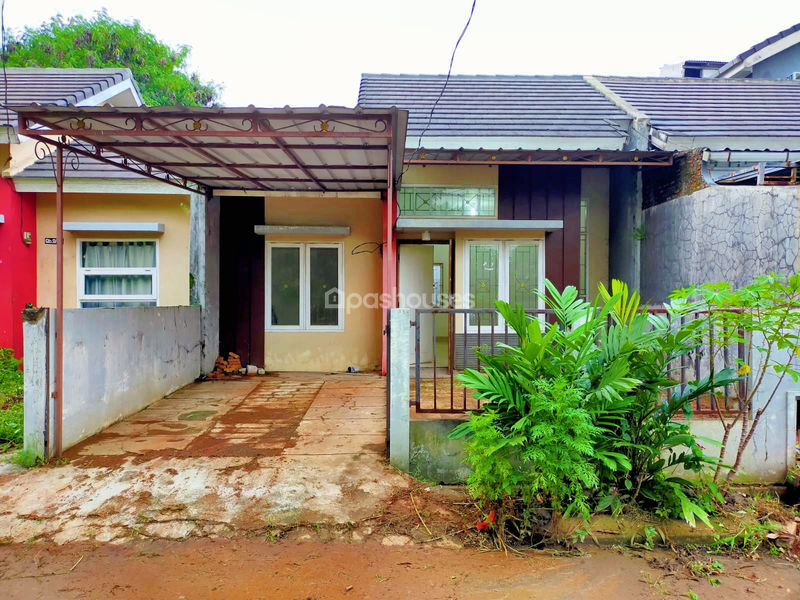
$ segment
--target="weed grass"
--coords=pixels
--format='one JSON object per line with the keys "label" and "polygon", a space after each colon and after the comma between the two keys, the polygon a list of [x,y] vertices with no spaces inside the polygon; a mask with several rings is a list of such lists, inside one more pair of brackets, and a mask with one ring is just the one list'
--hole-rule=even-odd
{"label": "weed grass", "polygon": [[21,445],[23,440],[23,373],[19,368],[21,361],[15,358],[11,349],[0,349],[0,453],[12,447]]}

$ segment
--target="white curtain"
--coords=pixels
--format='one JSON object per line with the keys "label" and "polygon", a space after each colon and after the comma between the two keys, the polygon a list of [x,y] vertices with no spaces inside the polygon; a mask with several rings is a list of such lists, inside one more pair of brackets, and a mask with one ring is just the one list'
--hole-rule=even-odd
{"label": "white curtain", "polygon": [[[156,249],[155,242],[82,242],[82,264],[84,268],[152,268],[156,266]],[[122,295],[139,296],[152,294],[152,275],[137,273],[113,275],[85,273],[84,278],[84,293],[88,295]]]}
{"label": "white curtain", "polygon": [[140,242],[83,242],[82,255],[82,267],[87,268],[129,268],[156,267],[156,253],[155,242],[150,241]]}

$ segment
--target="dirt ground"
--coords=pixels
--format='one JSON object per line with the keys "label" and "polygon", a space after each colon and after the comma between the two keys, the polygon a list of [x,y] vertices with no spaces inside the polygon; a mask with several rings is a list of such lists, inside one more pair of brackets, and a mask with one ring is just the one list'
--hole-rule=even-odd
{"label": "dirt ground", "polygon": [[635,552],[607,549],[590,549],[581,555],[558,556],[546,551],[506,555],[498,551],[438,548],[422,544],[393,546],[375,542],[321,541],[319,536],[305,534],[272,541],[267,537],[230,540],[197,538],[181,541],[138,541],[121,544],[11,545],[0,548],[0,595],[7,600],[42,598],[77,599],[116,598],[195,600],[222,598],[230,600],[327,600],[360,598],[491,599],[640,599],[697,595],[698,599],[795,599],[800,593],[800,571],[795,564],[769,558],[758,561],[722,558],[725,569],[715,587],[705,578],[695,578],[667,552]]}

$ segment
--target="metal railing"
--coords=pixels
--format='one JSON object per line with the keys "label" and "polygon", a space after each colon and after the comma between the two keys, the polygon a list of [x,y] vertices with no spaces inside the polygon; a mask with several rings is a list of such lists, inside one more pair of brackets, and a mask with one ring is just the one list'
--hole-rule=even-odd
{"label": "metal railing", "polygon": [[[471,390],[456,381],[456,375],[466,367],[481,368],[474,349],[479,349],[483,354],[495,355],[499,352],[498,343],[513,345],[518,342],[516,333],[500,318],[496,309],[430,308],[417,308],[411,325],[414,329],[413,390],[411,396],[411,405],[419,413],[463,413],[481,408],[481,400],[473,398]],[[707,339],[705,343],[687,355],[682,356],[678,364],[672,365],[671,371],[681,373],[674,385],[685,389],[689,382],[699,380],[710,372],[712,354],[716,371],[746,362],[746,345],[741,342],[723,346],[715,345],[713,339]],[[701,414],[738,412],[747,392],[747,382],[744,378],[736,386],[726,385],[720,399],[713,393],[694,401],[694,411]],[[447,357],[437,356],[437,334],[436,317],[447,318]],[[429,361],[422,361],[422,320],[425,315],[431,315],[430,333],[432,346]],[[532,309],[524,311],[529,315],[541,318],[543,322],[552,318],[553,311],[548,309]],[[666,309],[649,308],[648,313],[669,315]],[[693,313],[692,318],[698,318],[706,313]],[[681,317],[681,325],[686,325],[687,317]]]}

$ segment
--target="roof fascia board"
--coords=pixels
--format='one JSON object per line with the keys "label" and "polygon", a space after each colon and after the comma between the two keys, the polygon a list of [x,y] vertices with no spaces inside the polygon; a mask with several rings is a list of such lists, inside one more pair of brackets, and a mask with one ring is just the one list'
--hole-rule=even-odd
{"label": "roof fascia board", "polygon": [[[130,92],[135,102],[134,106],[140,106],[144,103],[138,89],[133,83],[131,79],[126,79],[102,91],[79,102],[76,106],[98,106],[126,92]],[[109,103],[113,106],[121,106],[113,103]]]}
{"label": "roof fascia board", "polygon": [[735,151],[748,150],[752,152],[756,152],[769,150],[776,154],[785,153],[787,149],[791,152],[800,152],[800,137],[751,137],[719,136],[684,136],[667,134],[665,139],[659,136],[660,130],[653,129],[656,134],[651,136],[651,143],[661,149],[667,151],[683,151],[696,148],[702,148],[717,152],[730,150]]}
{"label": "roof fascia board", "polygon": [[[497,137],[466,136],[436,137],[427,135],[423,138],[424,146],[430,149],[461,150],[477,150],[496,149],[515,150],[519,149],[528,150],[585,150],[592,149],[615,150],[622,150],[626,139],[624,136],[616,137],[535,137],[519,136]],[[406,150],[416,150],[419,144],[420,136],[408,136],[406,143]]]}
{"label": "roof fascia board", "polygon": [[[170,195],[189,195],[190,192],[169,184],[143,178],[134,180],[104,178],[100,179],[88,178],[74,178],[67,176],[64,182],[64,193],[107,194],[147,194]],[[56,193],[56,188],[55,180],[51,177],[41,178],[27,178],[13,177],[15,189],[19,192]]]}
{"label": "roof fascia board", "polygon": [[762,48],[741,60],[738,56],[719,69],[718,78],[731,78],[744,77],[752,72],[752,66],[775,55],[790,47],[800,43],[800,31],[796,31]]}

